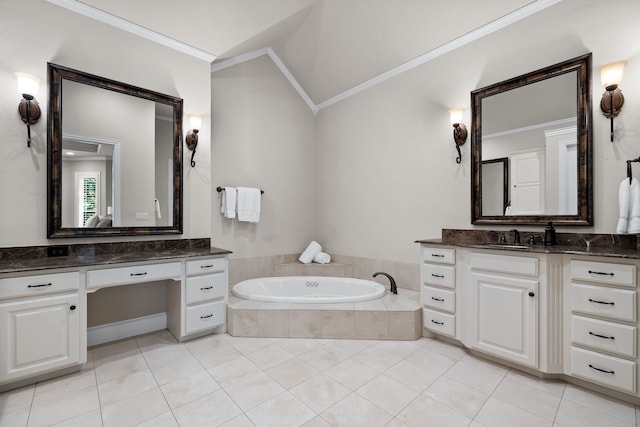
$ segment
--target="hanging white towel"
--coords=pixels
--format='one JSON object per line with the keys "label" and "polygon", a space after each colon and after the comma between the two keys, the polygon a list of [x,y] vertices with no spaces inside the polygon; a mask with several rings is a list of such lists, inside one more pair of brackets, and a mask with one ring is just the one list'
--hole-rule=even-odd
{"label": "hanging white towel", "polygon": [[312,262],[314,258],[318,253],[322,252],[322,248],[320,244],[312,240],[307,247],[299,257],[298,260],[302,263],[307,264]]}
{"label": "hanging white towel", "polygon": [[617,233],[624,234],[633,234],[640,233],[640,183],[636,178],[632,178],[630,185],[629,179],[625,178],[621,183],[619,189],[619,200],[620,214],[616,229]]}
{"label": "hanging white towel", "polygon": [[[633,177],[629,192],[629,217],[627,233],[631,234],[635,234],[640,233],[640,182]],[[628,184],[628,178],[627,180],[627,186]]]}
{"label": "hanging white towel", "polygon": [[237,187],[237,210],[238,220],[253,223],[258,223],[260,218],[261,204],[261,194],[260,189],[255,188]]}
{"label": "hanging white towel", "polygon": [[325,264],[329,264],[331,260],[331,256],[328,253],[324,252],[320,252],[314,256],[313,261],[315,263]]}
{"label": "hanging white towel", "polygon": [[236,217],[236,209],[237,193],[236,188],[232,187],[224,187],[224,190],[221,195],[221,212],[225,218],[232,219]]}

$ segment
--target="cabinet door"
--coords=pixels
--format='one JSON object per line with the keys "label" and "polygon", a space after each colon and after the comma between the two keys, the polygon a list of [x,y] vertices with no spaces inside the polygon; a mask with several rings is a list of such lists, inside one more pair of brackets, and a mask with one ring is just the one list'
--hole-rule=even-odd
{"label": "cabinet door", "polygon": [[0,383],[36,375],[78,363],[80,359],[80,314],[78,293],[67,295],[51,296],[46,298],[32,299],[0,304]]}
{"label": "cabinet door", "polygon": [[538,296],[538,281],[498,275],[472,273],[473,288],[476,294],[475,316],[477,320],[476,326],[472,333],[473,346],[482,351],[528,366],[537,367],[537,349],[538,331],[537,326]]}

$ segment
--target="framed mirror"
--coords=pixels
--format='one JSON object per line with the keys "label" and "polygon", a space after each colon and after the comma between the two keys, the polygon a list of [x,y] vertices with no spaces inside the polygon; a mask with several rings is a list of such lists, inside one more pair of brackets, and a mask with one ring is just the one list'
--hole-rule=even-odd
{"label": "framed mirror", "polygon": [[48,238],[181,234],[183,229],[182,198],[182,99],[50,63],[48,63],[49,101],[47,125],[48,145],[47,232]]}
{"label": "framed mirror", "polygon": [[[471,93],[472,113],[471,148],[472,178],[472,224],[545,224],[550,221],[563,225],[593,225],[591,58],[591,53],[520,76],[476,90]],[[505,174],[501,180],[496,168],[487,166],[497,161],[504,162],[503,170]],[[498,211],[496,201],[502,193],[504,209]]]}

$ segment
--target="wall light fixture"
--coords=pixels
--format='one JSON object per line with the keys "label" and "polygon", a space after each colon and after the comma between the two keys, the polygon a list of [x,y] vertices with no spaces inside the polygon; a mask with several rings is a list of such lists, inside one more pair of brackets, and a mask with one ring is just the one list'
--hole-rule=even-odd
{"label": "wall light fixture", "polygon": [[19,72],[13,73],[16,76],[18,84],[18,90],[22,97],[19,104],[18,110],[22,120],[26,124],[28,133],[27,142],[29,148],[31,145],[31,137],[30,126],[37,123],[41,115],[41,110],[37,101],[35,98],[38,94],[40,79],[30,74]]}
{"label": "wall light fixture", "polygon": [[193,159],[195,155],[196,149],[198,142],[198,132],[201,127],[202,123],[202,117],[199,115],[189,115],[190,129],[187,133],[185,141],[189,150],[192,151],[191,162],[191,167],[195,167],[195,162]]}
{"label": "wall light fixture", "polygon": [[461,164],[462,158],[460,147],[465,144],[468,134],[466,126],[462,122],[464,108],[456,108],[450,110],[450,121],[453,127],[453,136],[457,151],[458,151],[458,156],[456,159],[456,163]]}
{"label": "wall light fixture", "polygon": [[618,87],[622,80],[624,68],[627,61],[619,61],[600,67],[601,82],[606,91],[601,97],[600,107],[604,115],[611,120],[611,127],[610,134],[611,142],[614,142],[614,128],[613,119],[619,114],[624,103],[624,97],[621,91]]}

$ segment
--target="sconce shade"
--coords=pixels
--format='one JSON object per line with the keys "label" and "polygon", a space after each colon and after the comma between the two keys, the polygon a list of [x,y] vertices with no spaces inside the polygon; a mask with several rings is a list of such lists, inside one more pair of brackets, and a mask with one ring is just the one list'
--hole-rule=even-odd
{"label": "sconce shade", "polygon": [[14,75],[16,76],[18,83],[18,89],[21,96],[30,95],[34,98],[37,97],[39,90],[40,79],[37,77],[30,74],[19,72],[15,72]]}
{"label": "sconce shade", "polygon": [[464,108],[457,108],[449,110],[450,114],[450,123],[453,125],[457,123],[461,123],[462,121],[464,112]]}
{"label": "sconce shade", "polygon": [[197,129],[199,130],[202,126],[202,116],[198,115],[189,115],[190,128],[193,129]]}
{"label": "sconce shade", "polygon": [[617,86],[622,82],[624,68],[626,64],[626,61],[620,61],[613,63],[600,67],[601,81],[602,86],[608,89],[611,86]]}

